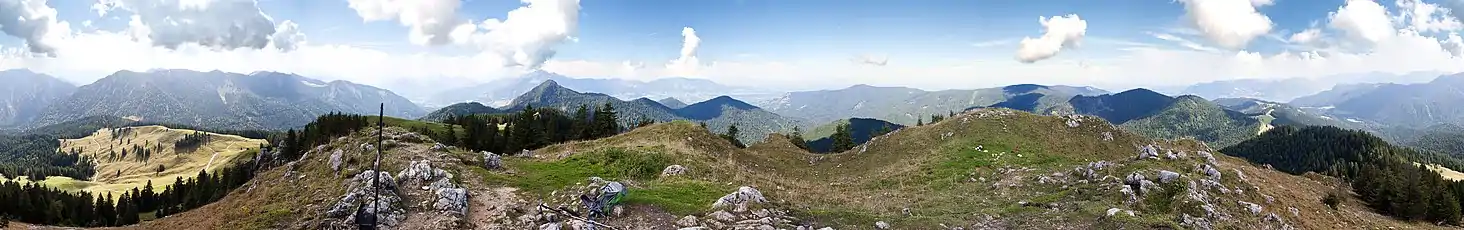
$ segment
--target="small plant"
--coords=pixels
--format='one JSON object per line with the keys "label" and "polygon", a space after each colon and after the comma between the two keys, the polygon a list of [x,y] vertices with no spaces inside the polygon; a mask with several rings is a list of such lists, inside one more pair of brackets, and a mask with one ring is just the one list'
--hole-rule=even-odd
{"label": "small plant", "polygon": [[1325,204],[1331,208],[1335,210],[1337,209],[1337,205],[1339,204],[1341,200],[1341,196],[1335,191],[1331,192],[1329,192],[1321,201]]}

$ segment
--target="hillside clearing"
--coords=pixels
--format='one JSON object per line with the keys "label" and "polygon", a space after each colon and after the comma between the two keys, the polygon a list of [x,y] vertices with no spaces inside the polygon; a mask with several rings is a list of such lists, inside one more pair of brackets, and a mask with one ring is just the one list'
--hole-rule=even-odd
{"label": "hillside clearing", "polygon": [[[215,171],[223,163],[230,163],[240,160],[239,156],[246,156],[258,151],[258,147],[268,144],[265,140],[244,138],[239,136],[208,133],[210,140],[195,147],[175,148],[174,143],[197,131],[182,129],[173,129],[161,126],[140,126],[112,129],[101,129],[89,136],[77,139],[61,139],[61,151],[78,152],[96,162],[96,175],[84,181],[63,177],[48,177],[43,184],[69,191],[86,191],[95,194],[108,194],[119,195],[134,188],[143,188],[150,180],[156,190],[160,191],[180,178],[190,178],[196,176],[200,170]],[[134,145],[151,152],[145,159],[135,152]],[[126,156],[120,155],[125,151],[130,153]],[[160,165],[165,169],[161,172],[158,171]]]}

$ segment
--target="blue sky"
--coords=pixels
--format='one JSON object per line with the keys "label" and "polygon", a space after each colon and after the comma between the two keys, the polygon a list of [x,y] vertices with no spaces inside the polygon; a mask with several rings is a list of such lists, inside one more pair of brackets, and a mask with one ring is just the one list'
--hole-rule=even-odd
{"label": "blue sky", "polygon": [[[965,1],[943,0],[882,1],[670,0],[610,1],[534,0],[528,2],[493,0],[330,0],[308,1],[270,0],[110,0],[86,1],[0,0],[0,15],[27,13],[15,9],[54,9],[57,17],[50,23],[30,21],[51,28],[43,37],[10,31],[0,38],[0,49],[6,50],[0,68],[29,68],[84,84],[120,69],[180,68],[248,72],[265,70],[291,72],[328,80],[349,80],[408,91],[423,91],[446,82],[485,82],[539,69],[576,77],[647,79],[670,77],[706,78],[726,84],[786,89],[836,88],[854,84],[895,85],[934,89],[986,87],[1019,83],[1093,85],[1108,88],[1171,86],[1226,79],[1314,77],[1363,72],[1461,71],[1460,50],[1451,39],[1461,30],[1453,10],[1464,8],[1464,0],[1417,1],[1317,0],[1141,0]],[[1052,40],[1057,48],[1034,60],[1016,58],[1023,38],[1041,39],[1047,30],[1038,17],[1079,16],[1086,29],[1066,32],[1070,39]],[[519,27],[515,30],[501,30],[478,25],[491,17]],[[442,33],[419,32],[420,22],[445,21]],[[688,38],[681,32],[693,28],[700,43],[683,55]],[[1264,30],[1255,31],[1262,23],[1242,24],[1240,17],[1261,17],[1270,22]],[[376,4],[403,10],[371,12],[361,5]],[[553,3],[578,5],[569,11],[543,9]],[[1314,39],[1292,39],[1308,28],[1316,31]],[[435,35],[439,40],[415,42],[409,38]],[[170,27],[168,20],[190,20],[188,25]],[[1408,18],[1423,18],[1439,24],[1415,23]],[[517,10],[531,12],[520,18],[509,13]],[[1382,11],[1368,11],[1367,5],[1382,6]],[[1246,41],[1238,46],[1225,43],[1236,39]],[[568,26],[553,22],[571,17]]]}

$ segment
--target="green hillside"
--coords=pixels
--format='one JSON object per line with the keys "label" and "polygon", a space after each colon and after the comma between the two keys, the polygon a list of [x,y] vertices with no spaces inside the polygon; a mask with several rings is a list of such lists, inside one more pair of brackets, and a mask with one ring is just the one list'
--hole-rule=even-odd
{"label": "green hillside", "polygon": [[1152,115],[1122,124],[1125,129],[1132,130],[1150,137],[1171,139],[1180,138],[1193,138],[1210,144],[1214,147],[1224,147],[1233,145],[1258,134],[1262,126],[1260,120],[1238,112],[1223,109],[1217,105],[1196,96],[1181,96],[1167,107]]}

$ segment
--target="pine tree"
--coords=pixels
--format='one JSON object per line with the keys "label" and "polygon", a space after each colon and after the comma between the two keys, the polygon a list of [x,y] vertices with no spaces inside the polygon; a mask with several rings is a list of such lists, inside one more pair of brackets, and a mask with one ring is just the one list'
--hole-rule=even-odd
{"label": "pine tree", "polygon": [[603,138],[619,134],[621,128],[618,122],[618,116],[612,104],[607,101],[602,107],[597,110],[594,121],[598,134],[595,138]]}
{"label": "pine tree", "polygon": [[145,185],[141,192],[140,197],[141,200],[139,210],[141,212],[154,211],[157,206],[157,194],[156,194],[151,180],[148,180]]}
{"label": "pine tree", "polygon": [[855,145],[852,136],[852,127],[848,124],[839,124],[835,132],[831,137],[833,141],[831,152],[836,153],[846,151],[853,148]]}
{"label": "pine tree", "polygon": [[581,103],[571,118],[572,121],[570,129],[572,138],[579,140],[591,138],[593,136],[590,132],[589,126],[590,126],[592,118],[590,116],[587,105]]}
{"label": "pine tree", "polygon": [[746,146],[741,143],[737,136],[740,132],[735,123],[728,127],[726,134],[723,134],[722,137],[730,142],[730,143],[739,148],[745,148]]}
{"label": "pine tree", "polygon": [[923,126],[924,124],[923,120],[921,119],[923,118],[917,118],[917,122],[916,126]]}
{"label": "pine tree", "polygon": [[795,126],[793,130],[792,134],[790,134],[790,141],[794,146],[804,150],[808,150],[807,142],[804,138],[799,127]]}

